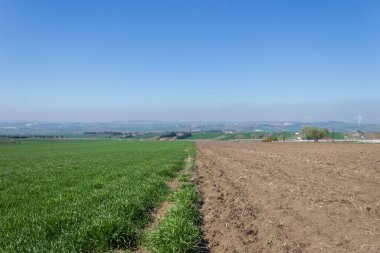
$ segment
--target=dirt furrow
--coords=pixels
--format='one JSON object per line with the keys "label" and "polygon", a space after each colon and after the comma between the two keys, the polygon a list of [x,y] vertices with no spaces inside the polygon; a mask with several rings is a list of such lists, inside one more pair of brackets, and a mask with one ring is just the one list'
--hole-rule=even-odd
{"label": "dirt furrow", "polygon": [[331,144],[241,143],[204,141],[197,143],[198,154],[196,163],[198,171],[198,185],[204,200],[202,210],[204,217],[203,229],[210,248],[211,252],[375,252],[379,250],[380,235],[377,230],[380,220],[379,210],[380,200],[380,145]]}

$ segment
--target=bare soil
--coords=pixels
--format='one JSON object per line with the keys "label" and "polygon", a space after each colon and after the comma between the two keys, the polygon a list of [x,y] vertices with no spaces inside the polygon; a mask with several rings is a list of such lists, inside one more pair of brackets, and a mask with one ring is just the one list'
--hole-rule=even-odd
{"label": "bare soil", "polygon": [[253,143],[210,141],[197,142],[197,183],[204,202],[201,210],[203,214],[204,222],[202,229],[211,252],[368,252],[380,252],[380,145],[374,144],[308,143]]}

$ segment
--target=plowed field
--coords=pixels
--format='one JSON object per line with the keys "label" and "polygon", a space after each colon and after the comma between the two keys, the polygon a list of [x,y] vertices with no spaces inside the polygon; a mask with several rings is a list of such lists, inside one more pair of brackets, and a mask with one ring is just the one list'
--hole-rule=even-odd
{"label": "plowed field", "polygon": [[374,252],[380,252],[380,145],[372,144],[310,143],[251,143],[202,141],[197,143],[197,154],[198,186],[204,202],[201,210],[204,218],[203,230],[211,252]]}

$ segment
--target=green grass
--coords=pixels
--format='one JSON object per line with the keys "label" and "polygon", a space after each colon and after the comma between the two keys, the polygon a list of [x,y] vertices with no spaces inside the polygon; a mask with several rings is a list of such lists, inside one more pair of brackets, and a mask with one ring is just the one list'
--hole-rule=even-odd
{"label": "green grass", "polygon": [[153,252],[158,253],[181,252],[185,253],[196,252],[201,252],[202,235],[199,228],[199,225],[201,221],[200,214],[197,206],[199,201],[199,199],[194,184],[188,183],[188,178],[179,190],[175,192],[172,201],[174,202],[156,228],[147,236],[148,248]]}
{"label": "green grass", "polygon": [[[193,149],[192,142],[150,142],[103,140],[83,141],[40,141],[26,140],[22,144],[8,145],[0,145],[0,252],[104,252],[113,248],[134,248],[143,228],[149,221],[148,211],[157,206],[169,192],[164,182],[182,168],[184,159]],[[192,218],[191,212],[195,212],[195,208],[189,211],[181,210],[186,213],[182,218]],[[181,207],[193,206],[186,202]]]}
{"label": "green grass", "polygon": [[340,132],[336,132],[333,134],[331,133],[330,132],[328,137],[331,138],[338,140],[344,140],[345,138],[345,137],[344,133]]}

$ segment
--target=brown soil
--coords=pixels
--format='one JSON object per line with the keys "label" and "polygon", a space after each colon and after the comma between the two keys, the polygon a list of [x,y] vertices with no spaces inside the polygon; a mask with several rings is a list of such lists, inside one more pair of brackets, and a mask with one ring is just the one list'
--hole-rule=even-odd
{"label": "brown soil", "polygon": [[166,182],[167,187],[172,190],[174,190],[178,189],[181,185],[181,183],[178,178],[175,178],[171,181]]}
{"label": "brown soil", "polygon": [[197,142],[197,154],[198,186],[204,200],[202,211],[204,220],[203,231],[211,252],[373,252],[380,252],[380,145],[372,144],[306,143],[248,143],[208,141]]}

